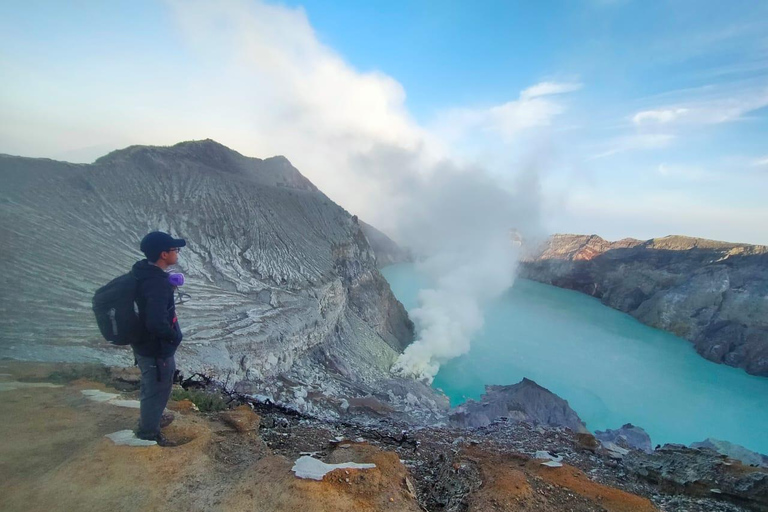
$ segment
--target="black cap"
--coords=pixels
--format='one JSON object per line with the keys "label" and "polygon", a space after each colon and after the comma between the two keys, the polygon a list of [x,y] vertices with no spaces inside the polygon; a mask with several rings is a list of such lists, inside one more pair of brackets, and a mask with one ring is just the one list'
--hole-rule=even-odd
{"label": "black cap", "polygon": [[143,238],[140,245],[140,249],[145,255],[149,261],[154,262],[159,259],[161,252],[170,250],[172,248],[183,247],[187,245],[184,239],[176,239],[167,233],[156,231],[148,234]]}

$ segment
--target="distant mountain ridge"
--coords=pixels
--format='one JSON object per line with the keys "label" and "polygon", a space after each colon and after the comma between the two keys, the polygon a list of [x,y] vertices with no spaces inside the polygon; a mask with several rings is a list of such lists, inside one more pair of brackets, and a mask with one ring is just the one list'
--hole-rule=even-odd
{"label": "distant mountain ridge", "polygon": [[609,250],[634,248],[639,247],[648,249],[681,251],[694,249],[715,251],[728,256],[750,254],[763,254],[768,253],[768,247],[761,245],[723,242],[700,238],[678,235],[674,235],[646,240],[627,238],[616,241],[608,241],[596,235],[555,234],[535,252],[535,257],[539,259],[560,258],[558,259],[587,260],[600,255]]}
{"label": "distant mountain ridge", "polygon": [[632,315],[646,324],[666,330],[692,341],[698,353],[713,361],[743,368],[749,373],[768,376],[768,246],[722,242],[683,236],[670,236],[643,241],[629,238],[610,243],[596,235],[557,234],[552,236],[540,246],[530,250],[521,265],[521,276],[549,284],[579,291],[600,298],[603,303]]}
{"label": "distant mountain ridge", "polygon": [[178,143],[171,147],[134,146],[108,154],[90,165],[0,155],[0,234],[3,240],[0,255],[5,267],[0,275],[0,357],[46,361],[100,362],[111,365],[132,365],[131,351],[113,348],[99,338],[90,308],[92,292],[142,258],[137,245],[146,232],[159,229],[188,239],[180,258],[181,269],[189,278],[184,290],[193,298],[178,308],[185,339],[178,356],[183,370],[205,372],[227,380],[230,385],[287,400],[308,411],[321,403],[334,414],[343,397],[375,395],[401,409],[447,409],[447,399],[421,382],[392,378],[389,368],[413,337],[413,324],[377,269],[375,255],[357,219],[329,199],[283,157],[260,159],[246,157],[211,140]]}

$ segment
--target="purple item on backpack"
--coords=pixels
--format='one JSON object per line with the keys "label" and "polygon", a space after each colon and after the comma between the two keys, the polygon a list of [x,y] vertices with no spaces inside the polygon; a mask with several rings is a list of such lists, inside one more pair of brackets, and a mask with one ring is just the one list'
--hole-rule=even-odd
{"label": "purple item on backpack", "polygon": [[184,279],[184,275],[180,273],[171,273],[168,277],[169,282],[174,286],[178,287],[184,285],[185,280]]}

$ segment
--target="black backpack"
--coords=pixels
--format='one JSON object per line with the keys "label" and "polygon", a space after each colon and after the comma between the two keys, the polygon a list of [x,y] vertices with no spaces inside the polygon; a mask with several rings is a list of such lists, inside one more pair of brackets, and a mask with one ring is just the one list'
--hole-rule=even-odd
{"label": "black backpack", "polygon": [[141,325],[135,300],[137,295],[138,281],[130,272],[114,279],[96,291],[92,300],[92,305],[96,320],[101,333],[105,339],[114,345],[127,345],[138,342],[141,331]]}

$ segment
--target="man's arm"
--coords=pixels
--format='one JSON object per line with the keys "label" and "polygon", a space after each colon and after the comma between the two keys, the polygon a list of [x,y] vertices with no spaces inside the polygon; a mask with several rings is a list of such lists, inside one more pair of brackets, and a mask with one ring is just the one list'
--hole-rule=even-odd
{"label": "man's arm", "polygon": [[145,324],[147,329],[156,339],[173,343],[176,337],[176,333],[174,328],[170,323],[168,317],[168,304],[172,298],[173,292],[172,288],[164,282],[159,280],[150,280],[145,284],[145,292],[147,300],[146,305],[146,320]]}

